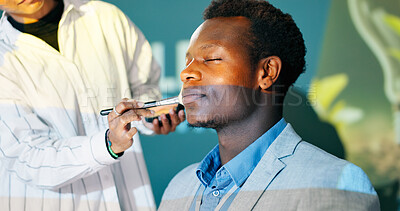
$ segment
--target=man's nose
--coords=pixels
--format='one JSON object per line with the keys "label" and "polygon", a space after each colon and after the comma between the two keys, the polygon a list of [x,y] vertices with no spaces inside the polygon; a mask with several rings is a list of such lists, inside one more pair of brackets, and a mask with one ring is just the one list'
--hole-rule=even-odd
{"label": "man's nose", "polygon": [[196,69],[195,65],[195,61],[193,61],[188,65],[186,67],[180,74],[181,81],[184,83],[191,81],[197,81],[201,80],[202,75],[200,71]]}

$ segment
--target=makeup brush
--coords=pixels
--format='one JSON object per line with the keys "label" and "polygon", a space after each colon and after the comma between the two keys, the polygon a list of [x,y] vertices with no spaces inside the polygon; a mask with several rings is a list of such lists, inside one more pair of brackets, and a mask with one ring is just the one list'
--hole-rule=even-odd
{"label": "makeup brush", "polygon": [[[182,100],[182,88],[178,96],[162,99],[158,101],[153,101],[145,102],[142,108],[149,108],[154,107],[167,105],[178,104],[178,103],[183,105]],[[108,108],[110,109],[105,109],[100,111],[100,115],[105,116],[109,114],[115,108]]]}

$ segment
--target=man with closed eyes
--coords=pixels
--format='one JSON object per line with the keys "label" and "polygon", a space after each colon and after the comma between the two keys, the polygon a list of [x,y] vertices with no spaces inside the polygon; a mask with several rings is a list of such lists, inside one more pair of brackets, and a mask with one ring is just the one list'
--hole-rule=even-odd
{"label": "man with closed eyes", "polygon": [[282,117],[282,107],[284,96],[288,89],[305,69],[305,47],[302,35],[290,15],[284,13],[267,2],[260,0],[213,0],[204,13],[204,21],[192,35],[186,56],[187,66],[181,73],[181,79],[183,83],[183,99],[188,123],[195,127],[213,128],[218,134],[218,145],[208,153],[200,163],[191,165],[181,171],[171,180],[163,196],[159,210],[379,210],[379,203],[377,195],[365,173],[357,166],[327,153],[301,139]]}

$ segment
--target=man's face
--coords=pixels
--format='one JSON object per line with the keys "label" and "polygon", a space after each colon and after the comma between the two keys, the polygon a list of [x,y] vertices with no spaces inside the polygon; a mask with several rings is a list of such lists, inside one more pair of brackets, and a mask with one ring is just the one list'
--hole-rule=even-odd
{"label": "man's face", "polygon": [[195,126],[215,128],[220,128],[227,124],[240,121],[252,112],[252,107],[254,103],[252,99],[252,91],[258,88],[256,77],[252,70],[248,49],[245,44],[248,37],[247,35],[250,28],[250,21],[246,18],[240,17],[214,18],[206,21],[193,33],[187,53],[186,57],[187,67],[181,72],[180,76],[183,83],[183,102],[185,106],[188,121],[191,125]]}
{"label": "man's face", "polygon": [[29,15],[35,13],[40,10],[41,6],[42,7],[45,0],[0,0],[0,10],[3,10],[11,14]]}

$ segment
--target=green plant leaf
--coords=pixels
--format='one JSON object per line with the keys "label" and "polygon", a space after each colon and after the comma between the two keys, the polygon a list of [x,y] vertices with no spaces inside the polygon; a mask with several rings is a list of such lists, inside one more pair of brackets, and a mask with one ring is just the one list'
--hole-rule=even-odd
{"label": "green plant leaf", "polygon": [[389,50],[388,50],[390,55],[394,57],[395,58],[400,61],[400,50],[395,48],[389,48]]}
{"label": "green plant leaf", "polygon": [[336,74],[331,76],[330,76],[320,79],[314,79],[312,82],[308,98],[312,103],[317,104],[321,107],[322,110],[327,111],[329,110],[332,104],[332,103],[348,84],[348,76],[345,74]]}
{"label": "green plant leaf", "polygon": [[392,28],[400,37],[400,18],[394,15],[389,14],[385,14],[384,19],[384,20],[389,27]]}

